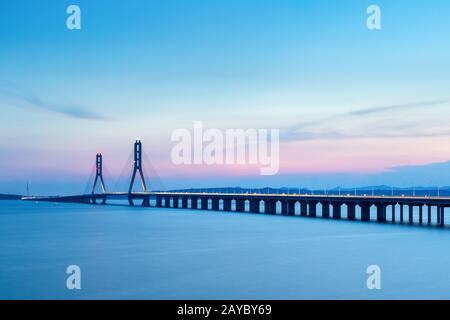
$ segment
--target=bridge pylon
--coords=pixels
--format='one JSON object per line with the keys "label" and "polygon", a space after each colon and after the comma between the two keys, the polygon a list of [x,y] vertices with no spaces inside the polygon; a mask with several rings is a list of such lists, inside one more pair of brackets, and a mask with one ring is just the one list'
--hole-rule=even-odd
{"label": "bridge pylon", "polygon": [[[92,189],[92,202],[96,204],[95,194],[95,190],[98,182],[99,184],[100,182],[100,188],[101,186],[102,193],[106,193],[106,189],[103,177],[102,154],[97,152],[96,157],[96,174]],[[103,203],[106,203],[106,198],[103,198]]]}
{"label": "bridge pylon", "polygon": [[[143,172],[142,167],[142,143],[140,140],[136,140],[134,144],[134,154],[133,171],[131,180],[128,192],[129,196],[129,201],[130,205],[133,205],[132,193],[132,189],[136,178],[137,173],[139,176],[141,181],[141,185],[144,192],[148,191]],[[148,199],[144,197],[144,204],[142,205],[147,205]]]}

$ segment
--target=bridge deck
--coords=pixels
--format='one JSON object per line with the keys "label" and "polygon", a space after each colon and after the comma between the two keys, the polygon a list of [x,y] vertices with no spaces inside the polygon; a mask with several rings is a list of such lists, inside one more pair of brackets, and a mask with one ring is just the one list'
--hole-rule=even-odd
{"label": "bridge deck", "polygon": [[[264,213],[277,214],[277,206],[281,206],[281,215],[296,215],[296,205],[300,203],[300,216],[317,217],[317,206],[320,202],[322,209],[322,217],[327,218],[331,216],[336,219],[342,219],[341,209],[343,205],[347,205],[347,220],[356,220],[356,207],[359,206],[361,221],[371,221],[371,207],[375,205],[377,213],[376,220],[380,222],[388,222],[386,207],[391,206],[391,219],[394,223],[396,219],[396,207],[400,207],[400,215],[398,219],[401,223],[407,220],[410,224],[414,223],[414,208],[419,208],[419,224],[424,224],[425,217],[428,225],[432,224],[432,207],[436,208],[435,212],[437,224],[444,227],[445,208],[450,206],[450,197],[405,196],[341,195],[287,194],[209,193],[175,192],[137,192],[131,193],[119,192],[92,194],[69,196],[41,197],[24,197],[23,200],[75,203],[95,203],[99,201],[104,204],[110,199],[126,199],[133,207],[136,200],[142,200],[142,206],[150,207],[150,199],[156,200],[156,207],[167,207],[191,209],[261,213],[261,202],[264,207]],[[404,214],[404,206],[407,206],[407,218]],[[428,209],[424,216],[424,206]],[[234,201],[234,210],[231,208]]]}
{"label": "bridge deck", "polygon": [[425,204],[432,203],[441,204],[450,206],[450,197],[415,196],[369,195],[354,195],[350,194],[342,195],[310,194],[288,194],[234,193],[203,193],[181,192],[134,192],[130,194],[126,192],[109,192],[111,193],[77,195],[69,196],[54,196],[22,197],[22,200],[41,201],[57,201],[62,199],[73,200],[84,198],[104,198],[127,199],[131,196],[132,198],[157,197],[155,196],[170,197],[200,197],[238,199],[242,198],[251,199],[270,199],[285,200],[308,201],[312,201],[353,202],[394,203],[421,203]]}

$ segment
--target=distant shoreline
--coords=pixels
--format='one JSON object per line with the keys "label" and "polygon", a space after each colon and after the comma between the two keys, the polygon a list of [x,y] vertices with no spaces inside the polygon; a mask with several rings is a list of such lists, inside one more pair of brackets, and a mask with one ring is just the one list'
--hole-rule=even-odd
{"label": "distant shoreline", "polygon": [[4,194],[0,194],[0,200],[19,200],[23,197],[20,195],[16,195]]}

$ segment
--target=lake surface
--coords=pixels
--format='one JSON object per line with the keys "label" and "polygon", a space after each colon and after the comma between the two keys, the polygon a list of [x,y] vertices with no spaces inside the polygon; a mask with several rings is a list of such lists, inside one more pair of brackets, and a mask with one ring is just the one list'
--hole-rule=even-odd
{"label": "lake surface", "polygon": [[[31,299],[186,299],[349,299],[450,298],[450,230],[445,228],[369,223],[294,217],[270,216],[259,214],[131,207],[114,205],[102,206],[5,201],[0,201],[0,299],[22,298]],[[66,285],[66,267],[77,264],[81,269],[81,290],[67,290]],[[378,265],[381,269],[381,290],[368,290],[366,269],[370,265]]]}

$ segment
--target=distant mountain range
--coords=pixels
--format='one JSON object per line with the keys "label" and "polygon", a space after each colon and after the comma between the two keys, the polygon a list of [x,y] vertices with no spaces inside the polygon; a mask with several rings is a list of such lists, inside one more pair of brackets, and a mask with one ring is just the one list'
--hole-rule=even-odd
{"label": "distant mountain range", "polygon": [[341,188],[337,187],[325,190],[323,189],[314,190],[306,188],[291,188],[287,187],[277,188],[272,188],[268,187],[262,188],[223,187],[219,188],[197,188],[170,190],[174,192],[197,192],[226,193],[251,193],[274,194],[324,194],[337,195],[341,194],[370,195],[403,195],[430,196],[450,196],[450,186],[440,187],[425,187],[421,186],[404,188],[392,187],[385,185],[381,185],[377,186],[372,186],[353,188]]}
{"label": "distant mountain range", "polygon": [[0,200],[16,200],[21,199],[22,196],[20,195],[16,195],[4,194],[0,194]]}

